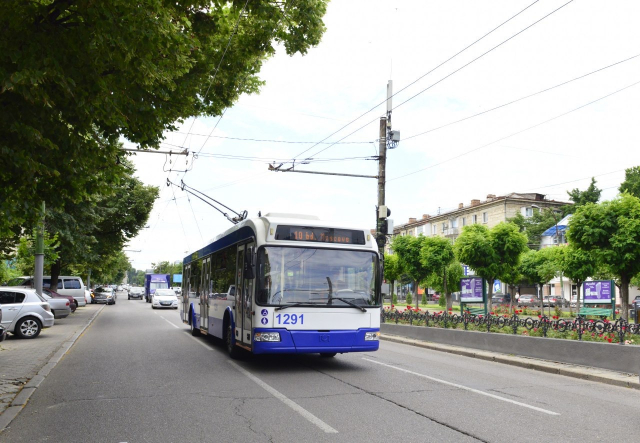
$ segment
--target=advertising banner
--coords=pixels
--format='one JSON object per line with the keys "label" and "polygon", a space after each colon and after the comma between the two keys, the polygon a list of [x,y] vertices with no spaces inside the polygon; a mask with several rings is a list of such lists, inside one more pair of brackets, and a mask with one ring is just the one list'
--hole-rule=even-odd
{"label": "advertising banner", "polygon": [[480,277],[467,277],[460,280],[461,290],[461,302],[466,303],[484,303],[483,294],[483,279]]}
{"label": "advertising banner", "polygon": [[613,282],[609,280],[605,281],[591,281],[583,283],[583,299],[585,304],[608,304],[612,303],[612,297],[614,296],[613,289]]}

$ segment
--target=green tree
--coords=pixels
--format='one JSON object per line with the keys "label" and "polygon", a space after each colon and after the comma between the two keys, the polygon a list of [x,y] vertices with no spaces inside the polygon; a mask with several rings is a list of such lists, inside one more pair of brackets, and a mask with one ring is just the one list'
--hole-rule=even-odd
{"label": "green tree", "polygon": [[488,281],[489,290],[488,295],[488,307],[491,311],[491,298],[493,294],[493,282],[497,279],[503,279],[511,274],[518,265],[522,253],[527,250],[527,237],[519,231],[517,226],[512,223],[501,222],[490,230],[484,226],[476,224],[465,227],[454,245],[454,251],[459,262],[467,265],[474,269],[475,273]]}
{"label": "green tree", "polygon": [[537,251],[529,250],[522,257],[521,262],[518,268],[520,274],[531,284],[535,284],[539,288],[540,302],[540,310],[543,311],[543,299],[542,286],[550,281],[554,278],[561,272],[564,261],[564,247],[548,247]]}
{"label": "green tree", "polygon": [[[461,264],[454,259],[446,268],[446,273],[432,273],[426,282],[426,286],[430,287],[444,295],[444,297],[440,297],[439,301],[439,305],[444,307],[448,310],[452,308],[452,299],[451,294],[459,289],[459,285],[460,279],[464,277],[464,272]],[[445,288],[445,280],[447,284]]]}
{"label": "green tree", "polygon": [[621,194],[626,192],[636,197],[640,198],[640,167],[636,166],[625,170],[625,180],[620,184],[619,190]]}
{"label": "green tree", "polygon": [[52,285],[56,284],[58,276],[64,271],[72,267],[86,275],[89,269],[96,270],[103,267],[105,260],[118,255],[125,243],[137,235],[146,223],[158,193],[158,188],[145,185],[132,175],[135,171],[130,163],[125,161],[119,176],[106,180],[109,185],[108,190],[87,196],[81,203],[70,203],[50,207],[47,211],[46,224],[48,231],[56,233],[59,239],[58,258],[51,266]]}
{"label": "green tree", "polygon": [[[21,237],[17,248],[14,265],[19,275],[33,276],[35,271],[35,230],[32,235]],[[58,240],[57,235],[45,232],[44,237],[44,264],[45,268],[58,259],[58,254],[56,250],[58,245]]]}
{"label": "green tree", "polygon": [[619,198],[599,204],[587,204],[576,211],[569,224],[568,235],[570,243],[581,249],[592,253],[598,262],[603,264],[615,275],[619,277],[621,297],[622,317],[628,320],[629,298],[629,284],[632,278],[640,273],[640,199],[630,194],[624,194]]}
{"label": "green tree", "polygon": [[244,93],[256,93],[263,82],[257,77],[263,62],[275,53],[277,44],[281,44],[289,55],[305,53],[319,43],[325,28],[322,18],[326,11],[327,0],[299,0],[292,2],[187,0],[174,2],[151,0],[103,0],[98,2],[85,0],[5,0],[0,3],[0,164],[0,213],[0,235],[15,235],[22,225],[31,221],[42,200],[48,205],[78,201],[99,184],[91,176],[98,170],[116,170],[119,151],[118,140],[123,137],[143,148],[157,148],[164,138],[163,132],[174,130],[189,116],[218,116]]}
{"label": "green tree", "polygon": [[[428,237],[423,240],[420,252],[420,259],[428,278],[434,274],[439,275],[442,283],[440,290],[446,297],[446,305],[448,309],[452,306],[451,299],[451,292],[449,287],[456,284],[452,280],[448,279],[447,271],[449,266],[455,259],[452,243],[447,239],[442,237]],[[435,287],[429,284],[425,286]]]}
{"label": "green tree", "polygon": [[431,271],[423,265],[421,258],[421,249],[426,237],[422,236],[417,237],[409,236],[397,236],[392,241],[392,248],[398,257],[399,265],[403,272],[407,274],[414,283],[417,297],[417,289],[418,283],[423,281],[429,275]]}
{"label": "green tree", "polygon": [[507,220],[517,226],[520,232],[524,233],[527,237],[527,243],[530,249],[536,250],[540,248],[542,233],[553,226],[572,210],[573,205],[566,205],[562,209],[548,208],[544,208],[538,211],[534,211],[532,217],[525,217],[519,213],[514,217]]}
{"label": "green tree", "polygon": [[395,292],[395,282],[400,276],[402,272],[400,268],[399,263],[398,256],[394,254],[384,254],[384,278],[389,285],[390,289],[390,298]]}
{"label": "green tree", "polygon": [[585,191],[581,191],[577,188],[567,192],[571,201],[574,203],[574,207],[578,207],[583,206],[589,203],[596,203],[599,201],[600,197],[602,191],[596,186],[595,178],[592,177],[591,182],[589,186]]}
{"label": "green tree", "polygon": [[596,261],[594,256],[589,252],[578,248],[571,244],[565,247],[565,252],[563,265],[562,269],[565,275],[575,283],[577,287],[577,301],[578,313],[580,308],[581,290],[582,283],[595,274],[596,270]]}

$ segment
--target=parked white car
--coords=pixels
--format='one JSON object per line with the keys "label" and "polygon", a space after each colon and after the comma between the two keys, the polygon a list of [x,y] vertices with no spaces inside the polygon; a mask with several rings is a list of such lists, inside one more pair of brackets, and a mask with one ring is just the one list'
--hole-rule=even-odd
{"label": "parked white car", "polygon": [[156,289],[152,297],[151,304],[152,302],[152,309],[161,308],[169,308],[178,309],[178,300],[174,290],[170,289]]}
{"label": "parked white car", "polygon": [[[77,276],[59,276],[58,280],[57,289],[51,289],[61,295],[67,295],[75,298],[79,306],[86,306],[85,295],[85,286],[81,278]],[[35,285],[33,276],[23,276],[10,280],[7,285],[11,287],[29,288],[33,289]],[[51,281],[50,276],[43,276],[43,287],[50,288]]]}
{"label": "parked white car", "polygon": [[0,287],[0,308],[2,312],[1,322],[3,327],[9,332],[21,338],[34,338],[38,336],[43,328],[48,328],[53,326],[55,320],[49,303],[32,289],[4,287]]}

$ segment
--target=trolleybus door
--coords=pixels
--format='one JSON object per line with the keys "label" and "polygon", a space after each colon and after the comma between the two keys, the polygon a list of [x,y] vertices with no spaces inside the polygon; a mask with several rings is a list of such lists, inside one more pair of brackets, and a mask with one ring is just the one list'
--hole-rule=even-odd
{"label": "trolleybus door", "polygon": [[252,319],[252,295],[254,284],[253,270],[251,267],[253,263],[252,254],[255,243],[249,243],[238,246],[237,259],[236,291],[235,304],[235,337],[237,341],[251,347]]}
{"label": "trolleybus door", "polygon": [[200,328],[208,331],[209,315],[209,296],[210,292],[209,265],[210,261],[209,257],[202,262],[201,276],[202,282],[200,286]]}

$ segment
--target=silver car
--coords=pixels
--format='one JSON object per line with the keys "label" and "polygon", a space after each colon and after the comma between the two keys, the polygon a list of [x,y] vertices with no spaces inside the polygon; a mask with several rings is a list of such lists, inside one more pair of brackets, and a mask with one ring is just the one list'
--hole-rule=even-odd
{"label": "silver car", "polygon": [[51,297],[45,293],[43,293],[42,296],[49,304],[51,308],[51,311],[56,319],[62,319],[67,317],[72,313],[69,300],[65,298]]}
{"label": "silver car", "polygon": [[38,336],[43,328],[47,328],[52,327],[55,321],[49,303],[32,289],[0,287],[0,308],[2,312],[1,326],[13,334],[21,338],[34,338]]}

